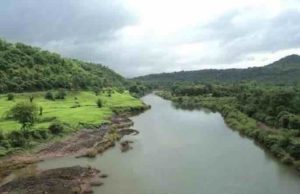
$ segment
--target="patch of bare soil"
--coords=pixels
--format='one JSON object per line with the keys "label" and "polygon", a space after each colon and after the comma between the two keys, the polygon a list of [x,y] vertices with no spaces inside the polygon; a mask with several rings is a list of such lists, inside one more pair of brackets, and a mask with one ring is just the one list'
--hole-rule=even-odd
{"label": "patch of bare soil", "polygon": [[21,193],[24,194],[60,194],[77,194],[92,193],[91,186],[98,186],[102,185],[100,178],[100,172],[99,170],[87,167],[74,166],[74,167],[59,168],[43,171],[34,176],[16,179],[0,187],[0,193],[7,194]]}

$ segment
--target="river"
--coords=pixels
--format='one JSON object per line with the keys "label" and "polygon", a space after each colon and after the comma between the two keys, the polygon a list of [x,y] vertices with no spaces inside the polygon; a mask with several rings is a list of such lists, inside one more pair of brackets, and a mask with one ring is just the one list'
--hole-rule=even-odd
{"label": "river", "polygon": [[226,126],[222,117],[219,113],[214,113],[207,109],[195,110],[184,110],[173,107],[171,102],[151,94],[144,97],[143,101],[153,107],[146,112],[132,118],[135,124],[133,128],[139,130],[140,134],[136,136],[128,136],[124,139],[134,140],[133,149],[125,153],[121,153],[120,149],[116,147],[106,152],[102,156],[92,159],[68,157],[48,160],[39,164],[38,167],[44,169],[78,165],[88,165],[97,168],[110,176],[104,180],[104,185],[95,189],[95,194],[222,194],[298,194],[300,190],[300,176],[295,170],[279,163],[248,138],[244,138]]}

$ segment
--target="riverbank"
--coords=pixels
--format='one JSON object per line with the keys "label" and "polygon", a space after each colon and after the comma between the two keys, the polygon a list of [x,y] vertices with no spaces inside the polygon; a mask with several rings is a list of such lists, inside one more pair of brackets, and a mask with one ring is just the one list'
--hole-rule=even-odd
{"label": "riverbank", "polygon": [[206,97],[172,96],[171,93],[165,91],[163,92],[157,92],[157,95],[165,99],[172,101],[176,107],[179,107],[185,109],[196,109],[204,107],[208,108],[214,111],[217,111],[221,113],[227,125],[232,129],[238,131],[242,135],[252,138],[255,142],[259,143],[263,148],[271,153],[283,163],[288,165],[292,165],[300,171],[300,139],[297,135],[287,130],[281,129],[277,129],[271,128],[249,117],[232,106],[234,99],[229,97],[219,98]]}
{"label": "riverbank", "polygon": [[74,167],[59,168],[55,169],[47,170],[39,172],[34,176],[21,178],[14,180],[6,184],[0,188],[0,193],[5,194],[15,193],[30,194],[45,194],[43,193],[52,194],[59,194],[57,193],[66,194],[83,194],[92,193],[92,187],[97,186],[101,186],[102,184],[100,177],[100,171],[89,167],[74,166]]}
{"label": "riverbank", "polygon": [[[138,114],[148,109],[150,107],[145,105],[143,108],[131,108],[131,110],[121,110],[106,123],[101,124],[98,128],[83,129],[71,134],[68,136],[54,142],[50,142],[43,145],[39,146],[30,153],[24,153],[16,154],[0,159],[0,184],[2,178],[2,184],[4,183],[0,190],[7,187],[15,182],[21,180],[6,178],[13,172],[44,160],[50,159],[58,157],[73,156],[76,158],[85,157],[96,157],[96,155],[101,154],[110,148],[116,146],[116,144],[120,144],[120,149],[123,153],[126,141],[122,142],[121,140],[123,136],[132,134],[134,135],[139,134],[137,130],[131,128],[133,122],[128,117]],[[25,191],[29,188],[38,186],[33,181],[32,184],[21,184],[17,189],[24,190],[24,185],[26,186]],[[38,172],[31,178],[35,179],[40,176]],[[76,170],[78,168],[70,168],[69,171],[73,171],[72,169]],[[72,183],[68,188],[73,190]],[[47,184],[47,180],[46,182],[38,182],[41,184]],[[47,191],[47,186],[45,185],[45,191]],[[27,178],[22,181],[27,181]],[[73,179],[78,179],[78,177]]]}

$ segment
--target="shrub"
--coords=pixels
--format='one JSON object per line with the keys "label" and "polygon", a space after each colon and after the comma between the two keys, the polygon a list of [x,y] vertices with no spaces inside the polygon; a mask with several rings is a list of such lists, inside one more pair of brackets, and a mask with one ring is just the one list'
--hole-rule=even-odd
{"label": "shrub", "polygon": [[278,145],[282,148],[286,148],[291,142],[291,140],[289,136],[288,135],[284,135],[278,139]]}
{"label": "shrub", "polygon": [[93,91],[97,97],[99,95],[101,91],[100,88],[94,88]]}
{"label": "shrub", "polygon": [[9,149],[10,147],[10,142],[7,140],[1,140],[0,143],[0,147],[5,147],[3,148]]}
{"label": "shrub", "polygon": [[295,143],[293,143],[289,145],[287,149],[290,155],[297,160],[300,160],[300,144],[298,143],[299,144]]}
{"label": "shrub", "polygon": [[289,165],[293,164],[294,160],[292,157],[287,154],[286,153],[284,157],[283,155],[283,159],[282,157],[281,162],[287,165]]}
{"label": "shrub", "polygon": [[122,94],[123,93],[125,92],[125,89],[121,87],[119,87],[118,89],[117,87],[117,92]]}
{"label": "shrub", "polygon": [[52,134],[58,134],[62,132],[63,132],[64,128],[64,126],[59,122],[55,122],[51,124],[50,125],[48,129]]}
{"label": "shrub", "polygon": [[45,130],[39,129],[41,130],[37,130],[37,134],[38,132],[39,134],[40,135],[42,139],[47,139],[48,137],[48,132]]}
{"label": "shrub", "polygon": [[291,115],[290,117],[289,128],[296,129],[300,129],[300,116],[295,115]]}
{"label": "shrub", "polygon": [[30,131],[30,136],[35,139],[46,139],[48,138],[48,134],[46,130],[41,129],[37,129],[37,130]]}
{"label": "shrub", "polygon": [[102,100],[100,99],[99,98],[96,102],[98,108],[102,108],[103,104],[102,105]]}
{"label": "shrub", "polygon": [[12,131],[8,136],[8,138],[9,142],[12,147],[23,147],[25,146],[27,141],[25,137],[24,138],[24,134],[20,131]]}
{"label": "shrub", "polygon": [[65,99],[66,93],[64,90],[60,90],[56,93],[55,98],[56,99]]}
{"label": "shrub", "polygon": [[2,147],[9,148],[10,146],[9,142],[7,141],[4,135],[1,130],[0,128],[0,147]]}
{"label": "shrub", "polygon": [[36,122],[37,114],[37,107],[35,104],[26,102],[19,102],[21,103],[17,103],[10,111],[11,117],[16,120],[21,124],[22,124],[22,129],[25,129],[34,125],[35,120]]}
{"label": "shrub", "polygon": [[45,98],[45,99],[50,100],[54,100],[55,99],[53,93],[49,91],[47,93],[46,91]]}
{"label": "shrub", "polygon": [[8,93],[10,94],[7,94],[7,99],[8,101],[12,101],[14,99],[14,95],[12,93]]}
{"label": "shrub", "polygon": [[5,137],[2,131],[1,130],[0,128],[0,141],[4,140],[5,138]]}

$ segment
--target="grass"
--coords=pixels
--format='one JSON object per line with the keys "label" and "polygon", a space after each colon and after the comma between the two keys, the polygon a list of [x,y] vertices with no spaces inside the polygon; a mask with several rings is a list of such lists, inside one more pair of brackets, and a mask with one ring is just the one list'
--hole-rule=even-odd
{"label": "grass", "polygon": [[[109,97],[107,93],[100,93],[97,97],[94,92],[86,91],[82,91],[78,92],[67,92],[67,97],[63,100],[58,100],[52,101],[44,98],[45,92],[27,93],[15,94],[14,101],[7,101],[7,95],[0,95],[0,128],[4,133],[8,133],[11,131],[20,129],[20,124],[13,120],[7,120],[5,117],[6,113],[17,103],[23,101],[29,101],[29,96],[31,95],[35,96],[33,102],[43,109],[43,115],[39,117],[40,122],[36,123],[34,127],[40,129],[47,128],[52,121],[50,120],[56,119],[67,124],[72,128],[77,128],[79,124],[99,124],[107,121],[108,118],[113,115],[113,110],[120,108],[142,107],[143,103],[139,100],[133,97],[126,91],[123,93],[119,93],[115,91]],[[103,104],[102,108],[98,108],[96,102],[100,98]],[[76,108],[78,102],[80,106]]]}

